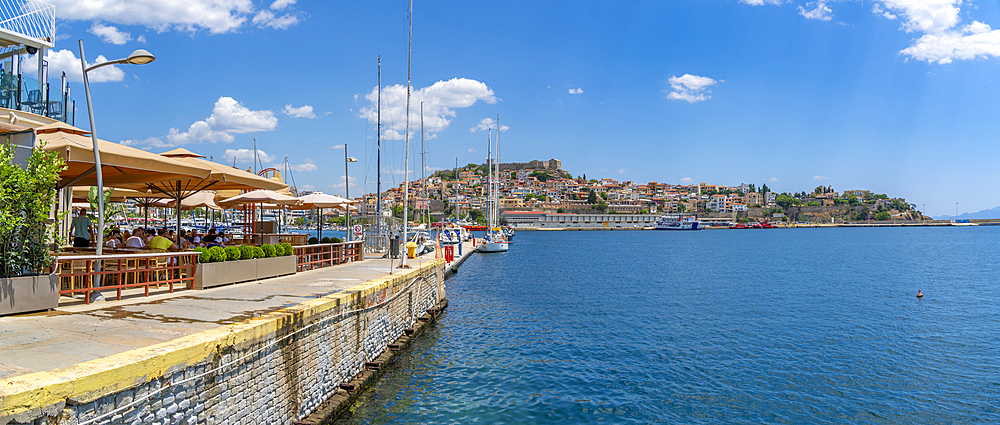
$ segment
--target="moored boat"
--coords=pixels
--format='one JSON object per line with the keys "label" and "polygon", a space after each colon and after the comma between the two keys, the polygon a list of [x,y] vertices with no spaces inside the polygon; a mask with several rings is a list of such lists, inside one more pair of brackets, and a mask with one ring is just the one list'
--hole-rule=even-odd
{"label": "moored boat", "polygon": [[696,216],[669,215],[662,216],[656,221],[654,229],[657,230],[700,230],[699,222]]}

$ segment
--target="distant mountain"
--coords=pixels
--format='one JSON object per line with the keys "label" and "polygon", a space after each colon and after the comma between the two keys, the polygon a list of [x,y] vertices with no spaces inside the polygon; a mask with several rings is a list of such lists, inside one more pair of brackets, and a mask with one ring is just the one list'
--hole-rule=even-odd
{"label": "distant mountain", "polygon": [[[964,213],[959,215],[957,219],[989,219],[1000,218],[1000,206],[994,208],[983,210],[973,213]],[[945,215],[937,216],[931,217],[937,220],[952,220],[956,218],[955,216]]]}

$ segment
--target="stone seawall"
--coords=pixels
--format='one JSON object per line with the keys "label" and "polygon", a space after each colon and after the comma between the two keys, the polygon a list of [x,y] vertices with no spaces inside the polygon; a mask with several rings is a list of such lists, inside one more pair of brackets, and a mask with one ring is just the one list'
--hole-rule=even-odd
{"label": "stone seawall", "polygon": [[4,381],[0,392],[0,423],[69,424],[244,424],[251,423],[290,424],[309,415],[326,400],[342,391],[339,384],[351,381],[365,369],[365,363],[374,361],[422,316],[445,298],[445,262],[439,259],[414,269],[364,283],[348,290],[312,300],[253,319],[61,369],[18,376]]}

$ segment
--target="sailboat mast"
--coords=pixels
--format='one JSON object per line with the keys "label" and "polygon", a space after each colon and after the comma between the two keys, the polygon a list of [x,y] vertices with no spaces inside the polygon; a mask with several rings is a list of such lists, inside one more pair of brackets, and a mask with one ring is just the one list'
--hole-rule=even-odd
{"label": "sailboat mast", "polygon": [[376,228],[376,237],[377,243],[381,246],[383,240],[382,227],[382,203],[381,180],[381,121],[380,117],[381,103],[381,60],[379,55],[378,60],[378,70],[377,107],[377,183]]}
{"label": "sailboat mast", "polygon": [[487,223],[488,228],[486,233],[490,233],[492,226],[491,222],[492,210],[492,195],[493,191],[492,172],[492,148],[493,144],[492,137],[492,129],[488,129],[488,138],[487,177],[487,203],[486,207]]}
{"label": "sailboat mast", "polygon": [[426,169],[424,135],[423,108],[423,100],[420,103],[420,118],[421,140],[421,169],[422,189],[424,201],[424,213],[422,214],[422,218],[427,219],[428,229],[430,225],[429,216],[429,210],[426,181]]}
{"label": "sailboat mast", "polygon": [[494,208],[494,225],[499,225],[499,187],[500,183],[499,176],[499,159],[500,153],[499,142],[500,128],[499,115],[497,115],[497,119],[496,123],[497,125],[496,148],[496,160],[494,161],[496,169],[495,179],[497,187],[496,196],[496,202]]}
{"label": "sailboat mast", "polygon": [[411,93],[411,80],[410,76],[411,68],[412,34],[412,0],[410,0],[408,9],[409,15],[408,19],[409,23],[408,48],[407,57],[407,89],[406,112],[405,144],[404,165],[404,176],[403,235],[404,251],[402,256],[401,267],[406,268],[407,266],[406,262],[407,256],[405,253],[405,244],[407,240],[408,226],[408,191],[409,143],[410,99]]}

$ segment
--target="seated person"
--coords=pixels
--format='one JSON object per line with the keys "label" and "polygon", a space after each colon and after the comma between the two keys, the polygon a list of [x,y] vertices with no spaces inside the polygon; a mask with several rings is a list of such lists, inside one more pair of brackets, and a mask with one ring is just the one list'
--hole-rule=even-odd
{"label": "seated person", "polygon": [[224,231],[220,231],[217,236],[216,240],[223,244],[226,244],[230,242],[230,239],[226,236]]}
{"label": "seated person", "polygon": [[111,248],[118,248],[123,245],[120,232],[117,230],[112,230],[109,235],[108,239],[105,243],[105,246]]}
{"label": "seated person", "polygon": [[158,235],[150,239],[148,246],[151,248],[166,251],[176,251],[179,249],[176,243],[175,243],[164,235],[168,234],[165,229],[161,229],[158,231]]}
{"label": "seated person", "polygon": [[211,228],[208,233],[208,234],[203,237],[202,240],[206,246],[219,246],[217,239],[218,235],[216,233],[216,228]]}
{"label": "seated person", "polygon": [[181,236],[177,240],[181,249],[188,249],[192,247],[189,237],[186,231],[182,229],[179,235]]}
{"label": "seated person", "polygon": [[142,228],[137,228],[131,237],[126,240],[125,245],[132,248],[143,248],[147,246],[146,242],[145,233]]}

